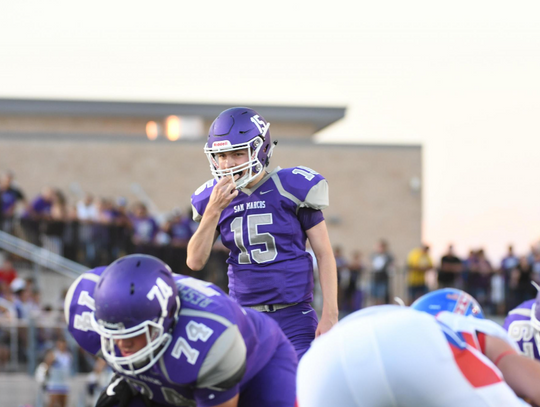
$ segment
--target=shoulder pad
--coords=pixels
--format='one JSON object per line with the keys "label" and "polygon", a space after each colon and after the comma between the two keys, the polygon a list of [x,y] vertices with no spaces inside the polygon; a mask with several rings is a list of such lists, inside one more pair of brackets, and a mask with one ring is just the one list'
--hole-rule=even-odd
{"label": "shoulder pad", "polygon": [[486,319],[481,319],[470,316],[465,316],[446,311],[444,311],[439,313],[436,317],[437,320],[442,322],[456,332],[466,332],[470,333],[479,332],[502,339],[510,345],[517,351],[519,351],[517,344],[511,339],[505,329],[493,321]]}
{"label": "shoulder pad", "polygon": [[524,302],[510,311],[505,319],[503,326],[507,331],[512,323],[516,321],[530,321],[532,314],[532,306],[535,302],[535,299]]}
{"label": "shoulder pad", "polygon": [[93,295],[94,289],[102,273],[106,267],[100,267],[83,274],[71,285],[65,297],[64,312],[67,325],[70,332],[79,345],[84,349],[93,354],[97,354],[101,347],[100,336],[93,330],[91,322],[91,315],[95,310]]}
{"label": "shoulder pad", "polygon": [[532,310],[533,306],[534,305],[536,301],[535,299],[531,299],[524,302],[519,305],[514,309],[509,312],[512,313],[517,310],[521,309],[525,309]]}
{"label": "shoulder pad", "polygon": [[[166,353],[163,367],[171,382],[182,384],[192,384],[202,388],[211,387],[221,389],[234,384],[237,377],[242,377],[242,370],[245,359],[245,345],[237,326],[237,312],[239,308],[223,291],[213,284],[184,275],[175,275],[174,278],[178,289],[181,305],[177,324],[174,329],[172,343]],[[227,372],[213,371],[222,367],[226,368]],[[179,361],[184,366],[181,370],[177,368]]]}
{"label": "shoulder pad", "polygon": [[329,204],[328,184],[325,178],[315,171],[307,167],[299,166],[297,167],[282,169],[276,172],[272,177],[282,195],[286,196],[296,202],[299,207],[307,207],[318,210],[326,208]]}
{"label": "shoulder pad", "polygon": [[193,212],[193,220],[199,222],[200,221],[208,203],[209,198],[212,192],[214,186],[216,182],[214,178],[204,183],[195,191],[191,197],[191,201]]}
{"label": "shoulder pad", "polygon": [[241,381],[246,369],[246,358],[247,350],[246,345],[237,325],[233,325],[228,327],[214,343],[201,367],[197,381],[197,387],[204,388],[212,388],[220,390],[225,390],[232,387]]}
{"label": "shoulder pad", "polygon": [[[171,382],[179,384],[187,384],[196,385],[202,373],[208,378],[207,368],[202,367],[215,363],[215,359],[221,355],[214,355],[206,362],[210,351],[215,348],[215,344],[222,335],[229,327],[234,326],[228,319],[210,311],[203,311],[186,306],[181,308],[178,320],[174,329],[172,341],[164,356],[164,362],[161,366],[162,370]],[[212,355],[217,351],[213,350]],[[181,365],[181,370],[177,367]]]}

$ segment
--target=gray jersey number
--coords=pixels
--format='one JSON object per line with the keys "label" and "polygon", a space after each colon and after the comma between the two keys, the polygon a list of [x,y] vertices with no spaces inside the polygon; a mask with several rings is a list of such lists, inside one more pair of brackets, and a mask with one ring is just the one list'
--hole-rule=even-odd
{"label": "gray jersey number", "polygon": [[252,264],[251,259],[260,264],[272,261],[276,258],[278,253],[276,247],[275,239],[269,232],[261,233],[258,232],[258,225],[271,225],[274,221],[271,213],[248,215],[247,218],[248,241],[250,245],[264,245],[265,249],[255,249],[251,250],[251,254],[248,252],[244,243],[243,228],[243,217],[236,217],[231,223],[231,229],[234,235],[234,241],[240,252],[238,260],[239,264]]}
{"label": "gray jersey number", "polygon": [[[517,342],[522,340],[522,353],[529,358],[535,360],[534,349],[535,344],[540,351],[540,335],[538,334],[530,323],[530,321],[515,321],[510,324],[508,330],[509,336]],[[534,337],[534,345],[532,341],[531,341]]]}

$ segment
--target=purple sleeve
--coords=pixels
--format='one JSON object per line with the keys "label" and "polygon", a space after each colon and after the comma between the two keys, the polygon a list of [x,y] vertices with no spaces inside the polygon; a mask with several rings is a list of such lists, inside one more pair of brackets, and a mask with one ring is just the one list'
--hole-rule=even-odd
{"label": "purple sleeve", "polygon": [[157,222],[154,218],[150,218],[152,223],[152,235],[151,239],[153,240],[156,236],[159,231],[160,228]]}
{"label": "purple sleeve", "polygon": [[297,216],[302,226],[303,230],[307,231],[308,230],[320,223],[324,220],[324,216],[321,210],[316,210],[309,208],[301,208],[298,212]]}
{"label": "purple sleeve", "polygon": [[66,294],[64,308],[65,316],[69,331],[80,347],[89,352],[95,355],[101,350],[101,343],[100,336],[94,331],[91,323],[92,313],[94,310],[93,292],[99,277],[106,267],[100,267],[82,274],[72,285]]}
{"label": "purple sleeve", "polygon": [[32,210],[37,211],[38,211],[43,204],[43,201],[41,197],[39,196],[32,201],[30,207],[31,205]]}
{"label": "purple sleeve", "polygon": [[233,398],[240,390],[239,385],[236,385],[230,389],[223,391],[219,391],[207,389],[197,389],[194,391],[194,395],[197,402],[197,406],[204,407],[209,407],[221,404]]}
{"label": "purple sleeve", "polygon": [[511,324],[513,322],[517,320],[522,320],[525,318],[513,315],[509,315],[505,318],[504,322],[503,327],[506,331],[508,331]]}
{"label": "purple sleeve", "polygon": [[191,201],[193,212],[193,221],[200,222],[201,218],[204,213],[214,186],[214,184],[217,182],[213,179],[206,182],[198,188],[195,192],[191,197]]}

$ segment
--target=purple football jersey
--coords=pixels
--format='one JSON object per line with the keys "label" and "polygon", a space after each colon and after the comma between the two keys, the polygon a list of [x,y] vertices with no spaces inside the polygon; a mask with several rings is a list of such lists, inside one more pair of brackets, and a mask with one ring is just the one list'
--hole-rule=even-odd
{"label": "purple football jersey", "polygon": [[[268,174],[254,187],[241,189],[238,195],[222,213],[219,221],[218,228],[223,243],[230,251],[228,260],[229,268],[229,295],[243,306],[265,304],[312,302],[313,280],[313,262],[310,254],[306,252],[307,230],[324,220],[320,210],[328,206],[328,186],[326,180],[316,172],[306,167],[295,167],[284,169],[278,168]],[[201,186],[192,196],[194,219],[198,221],[203,216],[216,180],[211,180]]]}
{"label": "purple football jersey", "polygon": [[510,311],[504,322],[504,327],[508,332],[511,338],[516,341],[522,353],[532,359],[540,360],[540,354],[539,350],[540,344],[540,333],[532,326],[531,321],[532,308],[535,302],[535,299],[526,301]]}
{"label": "purple football jersey", "polygon": [[182,242],[186,242],[190,239],[193,234],[190,226],[191,220],[189,217],[185,217],[171,224],[169,233],[172,239],[178,241]]}
{"label": "purple football jersey", "polygon": [[156,235],[159,230],[159,227],[155,219],[150,216],[142,217],[131,216],[130,218],[133,228],[133,236],[137,239],[142,243],[152,243]]}
{"label": "purple football jersey", "polygon": [[24,195],[17,189],[13,188],[8,188],[5,190],[0,190],[0,204],[1,204],[0,208],[2,213],[7,214],[13,209],[17,201],[24,199]]}
{"label": "purple football jersey", "polygon": [[46,215],[50,213],[51,205],[52,207],[52,202],[45,199],[40,195],[31,202],[30,206],[30,210],[25,210],[22,217],[27,218],[33,215]]}
{"label": "purple football jersey", "polygon": [[[239,392],[245,401],[239,405],[255,405],[250,401],[246,404],[248,396],[242,396],[243,392],[256,395],[266,400],[273,399],[271,393],[279,393],[275,387],[260,384],[256,379],[265,369],[274,372],[276,378],[282,377],[293,385],[281,384],[288,388],[287,398],[291,407],[294,403],[294,380],[297,362],[293,348],[275,322],[265,315],[249,309],[243,309],[217,287],[203,281],[180,275],[174,275],[180,298],[181,306],[177,322],[172,333],[172,341],[159,361],[148,370],[134,376],[122,375],[136,388],[159,405],[170,406],[212,406],[223,403]],[[66,297],[66,316],[70,331],[81,347],[95,355],[100,349],[100,338],[85,321],[90,321],[94,305],[92,294],[100,275],[105,268],[99,268],[83,275],[73,284]],[[260,405],[273,405],[266,402]]]}

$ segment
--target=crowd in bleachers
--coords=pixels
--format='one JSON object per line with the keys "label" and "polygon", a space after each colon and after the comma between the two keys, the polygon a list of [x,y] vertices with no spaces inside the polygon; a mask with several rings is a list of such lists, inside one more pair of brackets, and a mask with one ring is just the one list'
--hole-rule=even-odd
{"label": "crowd in bleachers", "polygon": [[354,311],[365,306],[392,303],[396,299],[390,298],[392,281],[400,272],[405,274],[408,298],[403,301],[410,304],[418,297],[430,291],[440,288],[450,287],[462,289],[476,298],[488,314],[502,316],[521,303],[536,296],[537,290],[534,284],[540,284],[540,244],[532,245],[529,253],[515,254],[512,244],[508,246],[507,253],[498,265],[489,260],[483,248],[470,250],[467,257],[461,258],[455,252],[451,244],[438,263],[434,261],[429,252],[429,246],[425,245],[412,249],[405,260],[399,262],[390,251],[388,241],[380,240],[368,259],[363,259],[361,253],[355,252],[351,260],[347,260],[338,246],[334,249],[338,271],[340,309],[346,313]]}
{"label": "crowd in bleachers", "polygon": [[91,194],[87,194],[76,202],[69,203],[63,191],[49,187],[44,187],[41,192],[31,200],[27,200],[24,193],[14,185],[12,173],[6,172],[0,176],[0,200],[2,204],[0,214],[0,229],[82,264],[90,268],[109,263],[117,257],[135,252],[151,254],[162,259],[170,265],[175,273],[190,273],[185,264],[187,243],[198,225],[192,221],[190,210],[183,211],[176,209],[166,214],[150,214],[146,204],[140,201],[129,203],[122,197],[115,198],[95,197]]}
{"label": "crowd in bleachers", "polygon": [[[25,363],[28,359],[28,345],[31,338],[36,354],[41,355],[53,345],[55,341],[64,337],[62,325],[63,320],[61,299],[42,301],[41,292],[31,277],[21,278],[13,265],[15,258],[5,253],[0,252],[0,369],[7,365],[14,357],[17,363]],[[28,337],[29,328],[28,321],[36,321],[35,337]],[[12,355],[12,349],[11,344],[13,340],[17,340],[16,355]]]}

